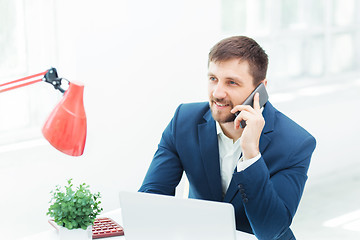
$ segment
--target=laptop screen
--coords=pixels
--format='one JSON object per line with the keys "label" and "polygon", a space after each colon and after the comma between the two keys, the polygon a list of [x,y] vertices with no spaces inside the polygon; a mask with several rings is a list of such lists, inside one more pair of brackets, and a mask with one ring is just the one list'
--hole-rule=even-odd
{"label": "laptop screen", "polygon": [[126,240],[149,240],[153,239],[160,240],[199,240],[203,239],[210,240],[218,240],[222,239],[231,240],[235,240],[235,223],[234,210],[232,205],[228,203],[191,199],[184,199],[155,194],[143,193],[120,192],[120,205],[122,213],[124,231]]}

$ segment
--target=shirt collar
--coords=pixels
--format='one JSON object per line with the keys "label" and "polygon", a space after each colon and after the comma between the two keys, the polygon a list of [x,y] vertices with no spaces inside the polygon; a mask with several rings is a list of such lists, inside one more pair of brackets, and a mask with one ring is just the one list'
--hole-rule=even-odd
{"label": "shirt collar", "polygon": [[217,135],[222,134],[224,135],[223,131],[219,123],[217,122],[219,121],[215,121],[216,123],[216,125]]}

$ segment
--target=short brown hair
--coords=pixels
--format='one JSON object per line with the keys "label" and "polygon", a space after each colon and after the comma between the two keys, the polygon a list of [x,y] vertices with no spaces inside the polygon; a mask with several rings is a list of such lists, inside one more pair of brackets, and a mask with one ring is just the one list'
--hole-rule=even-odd
{"label": "short brown hair", "polygon": [[253,82],[255,86],[259,83],[266,78],[266,74],[268,65],[268,56],[258,43],[254,40],[248,37],[244,36],[234,36],[222,40],[219,42],[210,50],[209,55],[208,63],[212,62],[225,61],[233,59],[239,58],[240,61],[247,61],[249,65],[250,69],[250,74],[253,78]]}

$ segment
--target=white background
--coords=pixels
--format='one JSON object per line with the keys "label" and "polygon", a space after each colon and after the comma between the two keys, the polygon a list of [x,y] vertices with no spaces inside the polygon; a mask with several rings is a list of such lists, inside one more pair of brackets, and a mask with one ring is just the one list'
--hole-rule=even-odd
{"label": "white background", "polygon": [[[84,155],[80,157],[71,157],[58,152],[40,137],[0,146],[0,221],[1,239],[14,239],[49,229],[47,210],[51,192],[57,184],[64,185],[69,178],[73,178],[75,183],[87,182],[93,191],[101,191],[103,211],[109,211],[119,207],[118,194],[119,190],[138,191],[164,129],[170,120],[177,106],[183,102],[207,101],[207,55],[211,47],[221,39],[230,35],[222,33],[221,20],[221,0],[150,1],[142,0],[89,0],[51,0],[15,1],[21,5],[25,32],[22,38],[26,46],[18,51],[24,55],[25,68],[16,71],[27,75],[43,71],[52,66],[58,69],[59,76],[85,83],[84,101],[88,124],[88,134]],[[325,231],[339,239],[330,229],[322,229],[324,221],[357,209],[349,197],[345,198],[358,182],[359,168],[354,154],[358,141],[354,136],[359,133],[358,114],[354,111],[359,103],[359,77],[340,77],[324,83],[322,79],[317,82],[300,81],[295,89],[292,84],[286,85],[269,75],[269,92],[272,103],[311,132],[318,140],[309,174],[310,178],[301,204],[293,225],[297,236],[306,236],[307,228],[319,240]],[[48,87],[35,86],[27,88],[40,94],[41,114],[46,115],[61,97]],[[274,41],[270,50],[270,66],[287,71],[297,58],[293,56],[287,61],[289,66],[276,65],[276,56],[276,49],[281,50],[283,46]],[[14,96],[14,102],[0,100],[2,105],[18,104]],[[9,133],[4,133],[0,141],[5,142]],[[6,96],[24,94],[9,91]],[[41,126],[33,130],[40,136]],[[6,118],[8,113],[3,108],[2,117]],[[19,132],[19,136],[35,133]],[[348,176],[349,182],[339,185]],[[349,235],[360,234],[350,230]],[[339,126],[352,127],[345,130]],[[16,113],[16,108],[7,107]],[[330,187],[337,183],[334,190]],[[330,188],[327,192],[323,186]]]}

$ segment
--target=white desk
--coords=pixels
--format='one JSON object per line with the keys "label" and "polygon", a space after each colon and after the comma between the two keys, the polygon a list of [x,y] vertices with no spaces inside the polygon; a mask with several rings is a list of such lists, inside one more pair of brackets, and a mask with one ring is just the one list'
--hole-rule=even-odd
{"label": "white desk", "polygon": [[[49,228],[50,230],[37,234],[23,238],[22,240],[56,240],[58,239],[58,235],[56,230],[49,224]],[[122,225],[121,210],[122,209],[117,209],[115,210],[107,213],[100,216],[98,217],[108,217],[112,219],[121,225]],[[257,238],[253,235],[238,231],[236,231],[237,236],[237,240],[256,240]],[[100,239],[119,240],[126,240],[124,236],[115,236],[117,237],[104,238],[100,238]]]}

